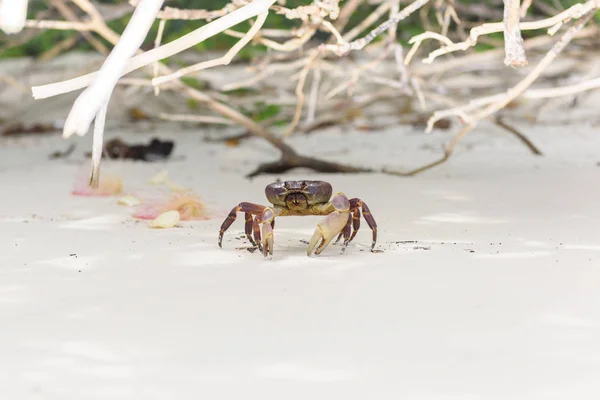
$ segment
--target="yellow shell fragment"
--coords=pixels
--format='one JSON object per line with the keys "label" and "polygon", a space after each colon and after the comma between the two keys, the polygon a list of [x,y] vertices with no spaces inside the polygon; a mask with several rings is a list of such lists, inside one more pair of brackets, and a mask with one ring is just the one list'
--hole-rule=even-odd
{"label": "yellow shell fragment", "polygon": [[137,198],[133,196],[129,195],[127,195],[122,197],[118,200],[117,204],[127,206],[135,206],[141,204],[141,201]]}
{"label": "yellow shell fragment", "polygon": [[149,181],[149,183],[153,185],[157,185],[165,183],[168,179],[168,171],[164,170],[153,176]]}
{"label": "yellow shell fragment", "polygon": [[152,228],[171,228],[175,226],[180,220],[180,215],[178,211],[172,210],[173,211],[168,211],[159,215],[156,219],[150,221],[149,226]]}

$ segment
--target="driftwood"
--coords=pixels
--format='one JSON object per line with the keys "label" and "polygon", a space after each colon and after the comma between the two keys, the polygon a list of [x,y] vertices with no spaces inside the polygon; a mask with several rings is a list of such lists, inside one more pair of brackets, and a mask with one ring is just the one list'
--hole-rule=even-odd
{"label": "driftwood", "polygon": [[[401,97],[410,101],[406,112],[420,115],[431,112],[425,131],[430,132],[439,121],[457,118],[462,126],[447,146],[439,160],[407,172],[400,172],[391,167],[378,171],[396,175],[411,176],[443,163],[452,155],[458,142],[484,119],[490,119],[516,136],[536,155],[542,154],[520,131],[502,121],[500,112],[520,97],[532,99],[569,95],[600,87],[600,79],[596,77],[567,86],[548,89],[530,88],[573,39],[596,35],[596,27],[584,28],[600,6],[600,0],[582,2],[548,16],[548,8],[537,7],[529,0],[505,0],[503,13],[484,5],[472,9],[462,7],[453,0],[415,0],[409,3],[392,0],[380,1],[358,25],[347,29],[348,20],[363,1],[349,0],[340,8],[339,0],[320,0],[293,9],[273,0],[234,0],[219,10],[183,10],[163,6],[160,0],[129,1],[136,8],[128,27],[122,36],[110,29],[102,12],[90,0],[72,0],[87,17],[82,19],[64,0],[47,0],[65,20],[38,19],[23,21],[24,29],[54,29],[77,30],[100,53],[107,49],[89,33],[94,32],[114,46],[102,68],[97,72],[66,81],[31,88],[35,98],[46,98],[84,88],[68,117],[63,136],[86,134],[94,121],[94,141],[91,184],[97,183],[106,108],[115,85],[134,81],[122,75],[146,67],[148,79],[136,79],[134,84],[151,86],[158,96],[162,90],[173,90],[204,104],[213,114],[190,116],[161,115],[164,119],[199,121],[207,123],[242,125],[252,135],[265,140],[281,152],[280,160],[262,165],[247,176],[251,177],[264,173],[280,173],[300,166],[324,172],[376,172],[374,168],[338,164],[298,154],[286,141],[286,137],[310,130],[324,120],[333,124],[352,118],[352,113],[370,102]],[[282,134],[275,134],[266,124],[260,124],[238,111],[228,91],[261,86],[278,74],[288,76],[295,103],[286,102],[282,113],[289,123]],[[461,68],[467,68],[477,62],[493,65],[496,70],[530,68],[524,78],[508,90],[491,95],[493,88],[461,87],[462,92],[485,95],[467,99],[456,90],[437,82],[439,77]],[[227,68],[242,48],[254,44],[266,46],[271,51],[257,64],[253,77],[236,79],[221,89],[221,93],[206,93],[188,85],[181,79],[218,66]],[[157,61],[173,56],[217,34],[223,34],[238,38],[238,42],[222,56],[174,70]],[[161,44],[163,30],[170,20],[206,20],[202,27],[169,43]],[[408,40],[410,49],[404,49],[398,42],[398,26],[409,18],[421,18],[424,31]],[[495,49],[480,54],[469,51],[489,35],[504,32],[504,38]],[[265,29],[264,24],[274,12],[301,24],[289,29]],[[139,46],[156,18],[160,22],[154,50],[140,51]],[[254,19],[248,32],[237,32],[234,28],[241,21]],[[473,26],[468,18],[496,18],[501,14],[502,19]],[[522,31],[539,31],[545,28],[546,32],[523,41]],[[529,52],[550,46],[545,55],[537,61]],[[419,62],[414,60],[426,48],[427,55]],[[387,15],[386,21],[373,28],[374,23]],[[327,39],[316,39],[323,33],[329,34]],[[553,38],[562,29],[560,39]],[[14,0],[15,7],[23,0]]]}

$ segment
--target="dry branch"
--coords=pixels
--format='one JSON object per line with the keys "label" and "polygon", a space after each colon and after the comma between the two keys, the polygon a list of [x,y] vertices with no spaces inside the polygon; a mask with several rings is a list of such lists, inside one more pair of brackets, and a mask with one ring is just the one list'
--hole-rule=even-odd
{"label": "dry branch", "polygon": [[[538,21],[530,22],[523,22],[518,25],[520,30],[534,30],[546,28],[550,28],[551,35],[562,26],[562,24],[573,19],[578,19],[592,11],[597,9],[600,4],[600,0],[591,0],[585,3],[581,3],[574,5],[568,9],[550,18]],[[471,29],[467,40],[444,47],[431,52],[427,58],[422,61],[426,63],[431,63],[439,56],[453,52],[467,49],[476,45],[477,41],[480,36],[504,31],[504,23],[487,23]]]}
{"label": "dry branch", "polygon": [[530,151],[533,155],[541,156],[543,153],[534,145],[532,141],[528,138],[516,128],[508,124],[500,117],[496,117],[493,122],[500,127],[516,136]]}
{"label": "dry branch", "polygon": [[[387,30],[391,27],[396,25],[429,2],[429,0],[416,0],[406,7],[396,15],[391,18],[374,29],[363,38],[350,42],[334,45],[330,44],[322,45],[323,50],[327,50],[339,55],[344,55],[351,51],[361,50],[370,43],[378,36]],[[372,15],[380,12],[383,14],[392,4],[388,2],[381,5]],[[342,37],[346,41],[351,40],[355,35],[354,30]],[[360,30],[366,28],[359,24]],[[384,4],[388,7],[383,7]]]}
{"label": "dry branch", "polygon": [[525,54],[525,50],[523,46],[523,41],[519,27],[520,17],[520,7],[519,0],[504,0],[504,31],[505,53],[505,57],[504,61],[505,65],[516,67],[521,67],[527,65],[527,60]]}
{"label": "dry branch", "polygon": [[245,45],[249,43],[262,27],[267,17],[268,12],[264,12],[259,14],[254,24],[244,36],[222,57],[183,68],[171,74],[155,78],[152,81],[153,85],[159,85],[191,73],[196,72],[219,65],[228,65],[234,57]]}
{"label": "dry branch", "polygon": [[[468,106],[435,113],[429,120],[427,130],[431,131],[435,122],[441,118],[456,115],[460,117],[466,124],[457,135],[453,138],[448,146],[444,148],[444,154],[440,159],[421,167],[407,173],[388,171],[387,172],[402,175],[407,175],[411,176],[424,171],[441,164],[448,160],[453,153],[456,146],[460,139],[475,128],[478,121],[489,117],[496,112],[503,108],[509,103],[517,98],[539,77],[542,72],[564,49],[573,38],[585,25],[592,17],[596,9],[590,9],[587,14],[582,15],[578,21],[570,28],[564,34],[529,74],[515,86],[506,92],[477,101],[473,102]],[[475,110],[479,107],[483,107],[481,110]]]}
{"label": "dry branch", "polygon": [[[288,98],[268,100],[287,106],[282,114],[291,119],[283,137],[297,130],[307,97],[308,109],[301,131],[325,121],[333,123],[345,120],[372,99],[400,96],[415,99],[412,109],[430,112],[429,107],[453,107],[435,111],[428,121],[426,133],[442,118],[457,116],[466,124],[444,150],[444,156],[433,163],[402,175],[412,175],[447,161],[460,139],[476,126],[478,121],[488,118],[518,97],[533,98],[560,96],[600,87],[600,77],[562,88],[528,89],[585,24],[600,5],[600,0],[591,0],[573,6],[548,18],[524,22],[519,21],[529,12],[531,17],[539,17],[530,0],[504,0],[504,11],[499,15],[486,4],[475,5],[468,10],[451,0],[417,0],[402,3],[398,0],[377,0],[375,9],[353,29],[344,28],[363,0],[348,0],[340,7],[340,0],[319,0],[294,8],[286,7],[286,0],[233,0],[220,10],[183,10],[170,7],[156,8],[151,20],[146,20],[146,26],[156,18],[160,21],[154,49],[144,52],[126,46],[131,53],[130,58],[112,57],[115,50],[122,54],[119,35],[108,27],[97,7],[89,0],[72,0],[90,19],[81,21],[61,0],[49,0],[59,11],[66,21],[38,19],[26,21],[26,26],[37,29],[60,29],[77,30],[100,51],[94,32],[116,46],[107,59],[107,65],[119,60],[116,74],[108,74],[104,66],[100,71],[66,81],[32,88],[35,98],[45,98],[87,87],[74,106],[65,126],[65,137],[71,132],[85,134],[95,117],[94,150],[101,142],[106,104],[115,85],[141,85],[163,90],[173,90],[202,103],[209,110],[218,115],[187,116],[162,114],[160,118],[221,124],[234,123],[243,126],[254,136],[264,139],[282,152],[281,160],[261,166],[251,174],[282,172],[292,168],[305,167],[328,172],[372,172],[372,170],[326,162],[299,155],[282,139],[257,123],[234,108],[242,100],[220,93],[208,94],[182,84],[182,76],[218,66],[227,66],[242,48],[252,43],[264,44],[270,52],[254,66],[254,75],[243,79],[235,76],[220,90],[224,91],[251,86],[273,86],[276,74],[286,77],[294,87],[286,89]],[[553,34],[571,20],[579,20],[522,81],[505,93],[480,97],[463,104],[454,100],[448,101],[456,91],[444,87],[444,75],[457,68],[475,68],[472,61],[501,60],[503,51],[505,66],[520,67],[527,65],[526,50],[549,43]],[[177,54],[219,33],[239,38],[238,42],[221,56],[173,71],[158,61]],[[482,35],[504,32],[503,47],[481,55],[466,55],[411,69],[410,62],[426,40],[433,39],[441,43],[441,47],[431,52],[424,62],[430,64],[439,56],[475,46]],[[396,37],[399,23],[418,11],[427,31],[410,39],[411,48],[405,57]],[[173,19],[207,21],[202,27],[161,46],[163,28]],[[299,22],[300,26],[289,29],[263,29],[269,14],[274,12]],[[364,50],[369,58],[357,68],[339,68],[348,52]],[[472,18],[460,19],[456,10],[469,16],[491,16],[496,22],[473,27]],[[128,73],[146,66],[152,67],[151,79],[123,77]],[[523,41],[521,30],[547,29],[549,34]],[[257,17],[248,32],[233,31],[235,24]],[[151,4],[158,5],[162,0],[131,0],[137,11]],[[467,94],[486,95],[472,86],[462,88]],[[338,94],[344,90],[354,101],[340,102]],[[331,33],[326,44],[317,40],[319,32]],[[527,144],[519,132],[496,120],[500,126],[518,136]],[[364,33],[388,13],[388,20]],[[306,80],[312,76],[312,84],[305,95]],[[373,40],[386,32],[388,37],[378,43]],[[395,63],[391,68],[385,63],[390,55]],[[452,31],[451,22],[457,25],[456,32]],[[378,96],[383,89],[385,96]]]}

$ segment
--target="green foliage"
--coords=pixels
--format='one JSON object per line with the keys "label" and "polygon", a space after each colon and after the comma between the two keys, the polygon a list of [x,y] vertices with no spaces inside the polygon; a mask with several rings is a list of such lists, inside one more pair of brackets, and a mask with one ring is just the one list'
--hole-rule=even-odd
{"label": "green foliage", "polygon": [[187,76],[179,78],[181,81],[188,86],[198,90],[204,90],[207,88],[207,84],[204,82],[192,77],[188,77]]}
{"label": "green foliage", "polygon": [[191,110],[196,110],[199,108],[199,104],[198,101],[192,98],[188,98],[187,103],[188,108]]}
{"label": "green foliage", "polygon": [[255,103],[252,109],[241,108],[241,112],[250,118],[257,122],[260,122],[277,116],[281,111],[281,106],[274,104],[268,104],[262,101]]}

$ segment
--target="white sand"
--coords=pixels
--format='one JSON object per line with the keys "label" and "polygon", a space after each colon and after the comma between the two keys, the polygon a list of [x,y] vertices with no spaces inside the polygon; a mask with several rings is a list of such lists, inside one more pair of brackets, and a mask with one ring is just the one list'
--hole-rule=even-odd
{"label": "white sand", "polygon": [[[363,219],[360,232],[345,254],[332,245],[319,257],[306,257],[306,243],[320,217],[278,218],[275,231],[275,253],[272,261],[238,248],[246,245],[241,216],[226,234],[223,249],[216,247],[221,218],[181,224],[181,228],[153,230],[130,219],[132,210],[115,204],[117,199],[72,197],[70,191],[77,175],[89,169],[81,154],[89,149],[90,137],[72,139],[82,143],[69,161],[47,161],[47,155],[68,145],[57,135],[40,139],[2,139],[0,150],[0,181],[2,189],[0,216],[0,399],[40,399],[72,400],[96,399],[430,399],[597,399],[600,395],[600,188],[600,142],[597,127],[521,127],[546,152],[544,157],[533,157],[511,135],[486,125],[464,141],[451,163],[411,179],[378,175],[327,175],[297,170],[280,178],[325,179],[350,196],[361,197],[370,207],[379,225],[378,255],[367,252],[371,233]],[[263,142],[251,140],[234,149],[201,142],[202,132],[182,131],[175,124],[158,127],[161,137],[177,140],[175,156],[167,163],[104,162],[103,173],[116,172],[124,178],[126,189],[143,189],[151,176],[165,168],[177,183],[191,188],[224,213],[243,200],[265,204],[264,186],[277,177],[265,176],[249,181],[241,177],[261,160],[272,161],[278,154]],[[292,141],[299,150],[342,161],[354,160],[363,165],[414,167],[439,155],[439,146],[450,134],[441,131],[423,139],[422,132],[401,128],[380,133],[328,132]],[[149,134],[114,131],[106,134],[140,142],[150,139]]]}
{"label": "white sand", "polygon": [[[241,200],[265,204],[264,186],[277,178],[267,175],[248,181],[242,177],[262,161],[274,161],[279,154],[266,143],[253,139],[236,148],[202,142],[203,131],[184,129],[178,124],[128,123],[127,108],[141,104],[145,113],[184,112],[187,101],[167,92],[156,98],[146,92],[118,86],[110,103],[107,135],[145,143],[153,135],[177,140],[175,155],[166,163],[103,162],[102,174],[119,173],[128,192],[148,192],[147,181],[158,171],[167,170],[172,180],[199,193],[221,216],[207,221],[181,223],[179,229],[153,230],[131,218],[133,210],[116,204],[116,198],[83,198],[70,195],[76,177],[89,171],[83,153],[91,149],[91,136],[63,141],[59,135],[0,140],[0,399],[88,400],[307,399],[597,400],[600,396],[600,186],[600,139],[597,124],[598,91],[582,95],[574,109],[568,98],[549,101],[539,114],[551,125],[519,126],[545,153],[544,157],[532,156],[513,136],[485,123],[463,141],[450,163],[411,179],[374,174],[329,175],[297,170],[278,177],[284,179],[325,179],[350,196],[360,197],[369,205],[379,226],[378,254],[368,253],[371,235],[366,222],[344,255],[333,244],[319,257],[306,257],[306,245],[320,217],[279,218],[275,230],[275,256],[270,260],[240,248],[246,247],[241,216],[226,234],[223,249],[217,247],[218,230],[225,214]],[[346,127],[291,140],[304,153],[362,165],[409,169],[435,159],[453,131],[424,136],[421,130],[398,128],[383,132],[358,132]],[[27,87],[68,78],[96,69],[103,58],[72,54],[42,65],[24,60],[2,62],[0,74],[16,77],[25,91],[6,85],[0,87],[0,117],[10,122],[51,122],[65,118],[77,93],[34,102]],[[48,160],[48,153],[66,148],[72,142],[78,142],[77,152],[67,160]],[[217,69],[203,72],[217,87],[230,78]],[[556,126],[556,121],[583,121],[587,124]],[[454,72],[444,79],[473,79]],[[528,109],[512,111],[524,117]]]}

